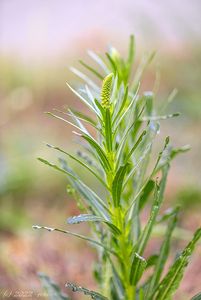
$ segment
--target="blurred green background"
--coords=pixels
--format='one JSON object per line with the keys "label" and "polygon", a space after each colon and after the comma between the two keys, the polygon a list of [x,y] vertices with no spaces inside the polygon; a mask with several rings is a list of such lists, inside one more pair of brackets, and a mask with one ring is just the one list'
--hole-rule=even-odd
{"label": "blurred green background", "polygon": [[[180,156],[173,162],[168,182],[167,195],[168,203],[179,203],[183,205],[183,211],[181,215],[181,223],[185,229],[193,230],[200,224],[201,200],[201,190],[200,179],[201,161],[200,157],[201,141],[200,135],[201,127],[201,22],[200,18],[201,4],[199,0],[187,1],[151,1],[147,0],[137,1],[124,0],[114,1],[76,1],[72,2],[63,0],[35,1],[18,0],[12,1],[0,0],[0,235],[0,289],[4,292],[11,290],[13,299],[21,299],[22,295],[13,295],[17,291],[40,291],[39,283],[36,275],[37,271],[45,271],[62,284],[67,280],[73,280],[93,288],[94,283],[90,274],[94,253],[89,247],[71,238],[67,240],[62,237],[35,232],[31,228],[31,224],[40,223],[49,226],[65,226],[66,217],[77,212],[75,205],[66,193],[66,178],[40,164],[36,159],[39,156],[55,159],[55,153],[45,147],[44,142],[72,149],[77,147],[72,141],[71,128],[53,119],[42,113],[56,108],[61,109],[65,106],[82,108],[67,88],[66,81],[75,83],[76,77],[69,72],[70,65],[79,66],[76,60],[83,58],[89,61],[86,54],[87,48],[102,53],[111,44],[126,54],[129,35],[135,33],[137,48],[137,63],[145,52],[157,49],[157,56],[147,71],[144,83],[146,90],[153,87],[156,73],[160,73],[160,85],[157,100],[159,105],[167,100],[169,95],[175,87],[178,92],[168,112],[182,112],[180,117],[163,123],[161,136],[170,135],[173,144],[177,147],[187,144],[191,145],[191,151]],[[190,276],[188,272],[182,287],[184,294],[178,293],[177,300],[200,290],[196,280]],[[193,273],[201,267],[200,250],[199,250],[192,265]],[[81,258],[79,251],[81,245],[83,249]],[[87,228],[78,228],[78,230],[87,231]]]}

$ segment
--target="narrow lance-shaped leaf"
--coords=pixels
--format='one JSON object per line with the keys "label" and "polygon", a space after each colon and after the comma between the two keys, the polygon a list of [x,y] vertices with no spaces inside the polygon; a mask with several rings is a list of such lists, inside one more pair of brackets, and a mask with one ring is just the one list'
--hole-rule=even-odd
{"label": "narrow lance-shaped leaf", "polygon": [[48,231],[51,232],[55,231],[58,232],[73,236],[89,242],[95,245],[103,248],[107,251],[115,255],[116,256],[118,256],[116,252],[111,249],[110,249],[107,247],[102,243],[100,243],[100,242],[85,236],[66,230],[55,228],[45,226],[37,225],[33,225],[32,228],[35,229],[43,229]]}
{"label": "narrow lance-shaped leaf", "polygon": [[164,167],[163,172],[162,178],[159,186],[156,184],[155,194],[154,199],[155,197],[153,205],[151,209],[151,214],[147,224],[144,229],[141,235],[137,248],[136,252],[140,254],[141,256],[143,253],[145,248],[148,241],[154,225],[157,216],[163,200],[163,196],[168,172],[169,167],[168,165]]}
{"label": "narrow lance-shaped leaf", "polygon": [[130,38],[129,50],[127,62],[126,61],[127,69],[127,78],[126,78],[128,81],[131,72],[135,56],[135,40],[133,35],[131,35]]}
{"label": "narrow lance-shaped leaf", "polygon": [[128,87],[127,85],[124,95],[124,97],[123,97],[121,105],[119,109],[116,113],[114,111],[114,115],[113,118],[114,116],[113,123],[114,125],[116,121],[119,117],[120,117],[123,110],[125,106],[126,102],[128,98]]}
{"label": "narrow lance-shaped leaf", "polygon": [[133,153],[141,142],[142,142],[144,135],[145,137],[146,131],[147,130],[144,130],[134,145],[131,149],[127,156],[126,155],[125,162],[128,162],[129,158],[131,157]]}
{"label": "narrow lance-shaped leaf", "polygon": [[76,96],[81,99],[82,102],[87,106],[88,106],[88,108],[96,114],[98,114],[98,112],[94,106],[93,106],[91,102],[87,101],[88,100],[83,97],[74,89],[67,83],[67,85]]}
{"label": "narrow lance-shaped leaf", "polygon": [[86,82],[89,86],[96,91],[99,91],[99,88],[97,84],[87,76],[83,73],[77,69],[73,67],[71,67],[70,70],[76,75]]}
{"label": "narrow lance-shaped leaf", "polygon": [[130,281],[131,285],[136,285],[140,279],[143,273],[146,268],[147,263],[145,259],[136,253],[134,253],[134,257],[132,262],[130,274]]}
{"label": "narrow lance-shaped leaf", "polygon": [[135,75],[132,85],[131,89],[134,91],[135,91],[136,87],[142,76],[144,72],[144,71],[149,64],[150,64],[154,57],[156,53],[157,52],[153,52],[143,57],[142,61],[137,70],[135,74]]}
{"label": "narrow lance-shaped leaf", "polygon": [[177,289],[178,288],[182,278],[183,278],[184,271],[187,265],[188,265],[189,259],[193,252],[196,244],[201,237],[201,228],[199,228],[195,233],[193,238],[186,247],[183,251],[181,255],[178,257],[169,270],[167,274],[161,282],[157,288],[156,291],[154,298],[156,300],[163,300],[170,299]]}
{"label": "narrow lance-shaped leaf", "polygon": [[79,214],[81,215],[71,217],[67,219],[67,223],[70,224],[78,224],[84,222],[102,222],[106,224],[111,230],[115,235],[121,234],[121,231],[113,224],[107,220],[101,217],[93,215],[87,214]]}
{"label": "narrow lance-shaped leaf", "polygon": [[106,184],[102,179],[97,173],[98,172],[93,171],[93,169],[88,166],[88,165],[84,163],[79,159],[71,154],[65,151],[58,147],[52,146],[54,145],[47,144],[47,146],[56,150],[62,153],[63,153],[68,156],[72,159],[74,160],[89,171],[91,173],[107,188],[108,188]]}
{"label": "narrow lance-shaped leaf", "polygon": [[74,186],[81,195],[84,196],[84,197],[97,213],[97,214],[101,214],[103,217],[107,219],[110,213],[107,207],[103,201],[96,195],[94,191],[93,191],[86,185],[77,177],[71,172],[62,168],[58,167],[58,166],[49,162],[48,161],[41,158],[38,158],[38,160],[47,165],[69,176],[69,178],[73,179],[73,184]]}
{"label": "narrow lance-shaped leaf", "polygon": [[126,173],[129,165],[128,163],[123,166],[120,167],[117,172],[112,184],[112,194],[115,208],[116,207],[118,207],[120,205],[121,195],[124,179]]}
{"label": "narrow lance-shaped leaf", "polygon": [[[169,165],[169,157],[167,157],[165,164],[159,168],[158,166],[161,158],[169,143],[169,137],[166,137],[165,142],[165,144],[162,151],[159,154],[154,167],[151,173],[142,185],[132,201],[128,209],[127,210],[126,214],[130,213],[134,204],[135,204],[136,199],[141,195],[146,186],[149,180],[150,181],[154,175],[156,175],[159,170],[163,168],[165,169],[167,165],[168,167]],[[151,145],[150,146],[151,148]],[[148,150],[149,152],[149,149]]]}
{"label": "narrow lance-shaped leaf", "polygon": [[174,114],[170,114],[161,116],[146,116],[142,118],[141,117],[141,121],[151,121],[164,120],[175,117],[177,117],[181,114],[179,113],[172,113]]}
{"label": "narrow lance-shaped leaf", "polygon": [[104,77],[96,70],[92,67],[87,64],[81,60],[79,60],[80,64],[85,67],[85,68],[91,72],[97,77],[101,80],[103,80]]}
{"label": "narrow lance-shaped leaf", "polygon": [[161,275],[164,269],[164,267],[168,257],[170,248],[170,244],[172,233],[176,225],[177,221],[177,217],[179,209],[180,208],[176,208],[174,211],[174,214],[172,214],[166,231],[165,237],[159,252],[160,253],[158,258],[157,261],[154,271],[147,293],[147,299],[149,295],[154,289],[154,287],[158,285]]}
{"label": "narrow lance-shaped leaf", "polygon": [[106,74],[110,73],[109,72],[109,70],[106,65],[102,58],[94,52],[90,50],[88,50],[88,55],[101,67]]}
{"label": "narrow lance-shaped leaf", "polygon": [[111,167],[107,157],[105,153],[99,144],[92,138],[87,135],[83,134],[82,137],[90,144],[92,148],[98,156],[101,163],[104,169],[105,168],[107,170],[111,170]]}
{"label": "narrow lance-shaped leaf", "polygon": [[111,116],[110,111],[107,107],[105,114],[105,138],[108,152],[111,152],[112,150],[112,133]]}
{"label": "narrow lance-shaped leaf", "polygon": [[114,264],[110,258],[110,263],[112,266],[112,277],[111,279],[113,283],[115,290],[116,294],[117,292],[118,298],[120,300],[124,300],[125,298],[125,290],[120,277],[116,269]]}

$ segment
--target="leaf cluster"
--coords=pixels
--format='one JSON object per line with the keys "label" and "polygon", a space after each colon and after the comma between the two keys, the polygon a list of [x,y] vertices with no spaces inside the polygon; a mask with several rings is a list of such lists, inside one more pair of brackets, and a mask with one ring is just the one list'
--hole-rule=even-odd
{"label": "leaf cluster", "polygon": [[[59,147],[47,145],[62,155],[57,165],[42,158],[38,159],[43,163],[66,175],[78,205],[82,204],[82,214],[66,219],[69,225],[85,222],[89,222],[93,234],[93,238],[80,235],[67,230],[51,228],[40,226],[33,226],[38,229],[42,228],[51,231],[57,231],[76,236],[89,242],[97,248],[99,260],[94,273],[99,284],[101,294],[67,283],[66,287],[76,292],[82,292],[94,299],[129,300],[164,300],[171,299],[178,288],[189,259],[197,242],[201,236],[201,229],[198,229],[187,246],[175,260],[164,275],[163,271],[169,258],[172,236],[177,223],[179,209],[176,207],[162,214],[161,209],[164,199],[164,194],[170,163],[178,153],[186,151],[187,147],[175,149],[171,146],[169,137],[165,138],[163,146],[155,162],[152,157],[153,144],[160,131],[160,120],[165,120],[179,115],[176,113],[165,115],[163,111],[157,111],[155,105],[156,95],[152,92],[141,92],[140,85],[144,71],[154,57],[154,52],[144,57],[140,65],[134,71],[135,53],[134,37],[131,36],[127,59],[123,59],[116,49],[112,48],[103,58],[90,50],[89,54],[99,68],[95,69],[81,60],[81,65],[91,73],[94,79],[90,78],[82,72],[74,68],[71,69],[83,82],[79,89],[70,88],[80,101],[92,112],[93,116],[72,110],[64,111],[64,117],[58,114],[48,113],[73,127],[83,150],[77,156]],[[89,187],[69,165],[69,159],[74,161],[79,166],[96,178],[104,192],[104,197],[99,195],[95,188]],[[158,253],[153,253],[149,256],[145,255],[149,241],[153,238],[154,230],[161,224],[165,224],[166,231]],[[149,215],[145,223],[141,218],[143,211],[150,207]]]}

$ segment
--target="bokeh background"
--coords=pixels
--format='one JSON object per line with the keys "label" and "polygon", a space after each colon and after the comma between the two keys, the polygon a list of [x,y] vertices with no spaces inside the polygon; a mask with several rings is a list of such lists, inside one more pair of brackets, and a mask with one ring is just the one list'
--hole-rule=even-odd
{"label": "bokeh background", "polygon": [[[12,299],[33,298],[44,299],[45,295],[36,294],[42,291],[37,276],[38,270],[48,274],[62,286],[68,280],[93,288],[97,288],[91,274],[95,253],[89,246],[71,238],[67,238],[55,233],[33,231],[31,226],[38,223],[50,226],[66,227],[65,218],[78,212],[73,201],[66,193],[66,178],[39,163],[35,158],[41,156],[55,160],[55,153],[45,147],[44,142],[72,149],[76,147],[72,142],[71,128],[62,123],[42,113],[56,108],[61,109],[65,106],[79,106],[66,85],[66,81],[74,83],[77,78],[68,71],[71,65],[78,67],[78,59],[83,58],[88,60],[86,50],[91,49],[99,53],[106,51],[110,43],[118,48],[122,53],[126,53],[129,35],[133,33],[136,38],[138,62],[145,51],[157,50],[157,57],[147,71],[146,80],[148,88],[152,88],[156,72],[160,72],[161,82],[158,95],[158,101],[165,101],[174,88],[179,90],[170,108],[170,112],[181,111],[181,117],[165,122],[160,136],[170,135],[173,143],[176,147],[191,144],[191,151],[177,158],[173,163],[168,182],[166,197],[169,205],[179,203],[183,205],[180,224],[185,229],[191,231],[200,225],[201,201],[201,190],[200,179],[201,161],[200,157],[201,141],[200,135],[201,127],[201,20],[200,16],[201,4],[200,0],[164,0],[104,0],[100,1],[80,0],[71,1],[65,0],[0,0],[0,292],[0,299],[7,295]],[[175,299],[188,299],[201,289],[201,248],[198,247],[181,287]],[[88,231],[87,227],[79,226],[74,230],[84,233]]]}

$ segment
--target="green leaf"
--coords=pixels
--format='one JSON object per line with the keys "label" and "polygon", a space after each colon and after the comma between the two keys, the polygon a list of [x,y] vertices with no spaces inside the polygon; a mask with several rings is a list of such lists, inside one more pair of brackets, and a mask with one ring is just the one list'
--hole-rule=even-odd
{"label": "green leaf", "polygon": [[97,129],[96,124],[97,126],[96,122],[97,121],[95,121],[90,117],[81,112],[77,111],[76,111],[73,109],[71,109],[71,110],[75,116],[76,116],[80,119],[86,122],[92,126],[96,129]]}
{"label": "green leaf", "polygon": [[126,78],[128,81],[129,77],[129,76],[131,72],[135,56],[135,40],[133,35],[131,35],[130,38],[129,51],[127,61],[126,63],[127,67],[127,78]]}
{"label": "green leaf", "polygon": [[128,86],[127,86],[125,91],[124,96],[122,100],[121,105],[119,108],[119,110],[114,114],[114,118],[113,123],[114,125],[117,119],[118,119],[122,112],[125,106],[126,102],[128,98]]}
{"label": "green leaf", "polygon": [[67,175],[71,179],[73,179],[73,185],[77,190],[84,198],[88,203],[94,209],[96,213],[101,215],[105,218],[108,219],[108,216],[110,213],[107,207],[103,201],[98,197],[94,191],[93,191],[86,185],[77,177],[69,170],[67,170],[63,168],[61,168],[56,165],[49,162],[48,161],[41,158],[38,158],[38,160],[47,165]]}
{"label": "green leaf", "polygon": [[171,118],[180,116],[180,113],[172,113],[174,114],[170,114],[161,116],[146,116],[141,119],[141,121],[150,121],[165,120]]}
{"label": "green leaf", "polygon": [[122,281],[115,267],[113,262],[112,262],[110,258],[110,262],[112,266],[112,278],[111,278],[113,285],[115,289],[116,294],[117,292],[118,298],[120,300],[124,300],[125,298],[125,291],[123,286]]}
{"label": "green leaf", "polygon": [[[139,188],[139,190],[131,202],[129,207],[126,212],[126,214],[130,213],[130,210],[131,212],[133,206],[138,198],[142,193],[148,182],[149,181],[157,174],[159,170],[166,169],[167,166],[169,166],[169,156],[166,158],[165,163],[160,166],[159,167],[159,163],[163,154],[166,150],[169,143],[169,137],[166,137],[165,142],[163,149],[159,154],[153,169],[151,173],[145,181]],[[146,158],[151,148],[152,143],[150,143],[147,148],[147,151],[146,148],[143,155],[142,155],[140,160],[141,160],[138,164],[145,158]],[[130,174],[128,176],[128,180],[129,178],[132,174],[133,175],[134,170],[131,170]],[[153,130],[155,131],[158,129],[156,128]],[[125,183],[127,183],[127,179]]]}
{"label": "green leaf", "polygon": [[109,61],[109,62],[111,66],[112,71],[116,76],[117,71],[117,67],[114,61],[110,55],[110,54],[106,52],[106,56]]}
{"label": "green leaf", "polygon": [[123,136],[118,146],[117,151],[116,158],[117,156],[117,166],[119,166],[121,159],[123,155],[125,149],[124,148],[126,144],[127,140],[128,142],[129,133],[131,133],[131,131],[136,125],[137,122],[138,124],[138,119],[143,111],[143,109],[142,109],[138,116],[135,119],[130,126],[130,124],[128,124],[126,128]]}
{"label": "green leaf", "polygon": [[178,257],[169,270],[167,274],[163,279],[157,288],[154,294],[155,294],[154,300],[165,300],[170,298],[175,292],[178,288],[181,281],[183,277],[184,271],[188,264],[190,256],[191,256],[196,244],[201,237],[201,228],[199,228],[195,233],[193,238],[186,247],[183,251],[181,255]]}
{"label": "green leaf", "polygon": [[147,260],[147,262],[146,269],[150,267],[155,266],[157,262],[159,256],[156,254],[154,254],[150,256]]}
{"label": "green leaf", "polygon": [[160,183],[159,186],[156,184],[154,199],[154,201],[151,210],[150,217],[141,235],[137,248],[136,252],[142,255],[143,253],[152,231],[153,227],[155,224],[156,218],[157,216],[163,200],[163,196],[168,172],[169,168],[167,165],[165,168],[164,166],[162,178]]}
{"label": "green leaf", "polygon": [[[147,155],[148,155],[151,148],[151,143],[149,143],[144,151],[137,162],[136,163],[135,165],[131,170],[127,176],[127,177],[124,183],[123,189],[125,188],[129,181],[133,176],[137,170],[139,170],[140,165],[142,164],[145,159],[146,161]],[[129,211],[131,207],[132,207],[140,193],[142,192],[140,190],[139,193],[135,197],[128,210]]]}
{"label": "green leaf", "polygon": [[101,163],[104,169],[109,170],[111,170],[111,167],[107,157],[105,153],[99,144],[92,138],[85,134],[81,136],[91,145],[91,146],[95,151],[95,152],[98,156]]}
{"label": "green leaf", "polygon": [[155,182],[154,181],[150,179],[146,184],[140,197],[139,202],[139,209],[141,210],[144,206],[146,203],[148,199],[148,198],[153,190],[155,185]]}
{"label": "green leaf", "polygon": [[91,88],[98,92],[99,90],[99,88],[96,83],[92,82],[94,81],[90,79],[90,78],[80,71],[73,67],[71,67],[70,70],[76,75],[86,82]]}
{"label": "green leaf", "polygon": [[147,55],[144,55],[144,56],[141,62],[136,71],[134,79],[132,85],[131,89],[135,91],[136,87],[140,80],[146,68],[151,62],[155,56],[156,52],[154,51]]}
{"label": "green leaf", "polygon": [[179,148],[171,149],[170,158],[171,159],[176,158],[174,157],[181,153],[184,153],[190,150],[190,146],[189,145],[185,145],[185,146]]}
{"label": "green leaf", "polygon": [[72,126],[80,131],[85,134],[88,134],[88,131],[84,128],[82,128],[67,120],[61,117],[50,112],[47,112],[45,113],[55,118],[65,122],[66,123]]}
{"label": "green leaf", "polygon": [[98,114],[98,112],[92,104],[86,99],[82,96],[74,89],[67,83],[67,85],[70,89],[83,103],[92,111],[96,114]]}
{"label": "green leaf", "polygon": [[151,294],[154,289],[154,287],[158,285],[162,273],[169,254],[170,246],[171,239],[172,233],[175,227],[177,222],[177,218],[179,210],[177,207],[174,211],[174,214],[172,214],[169,222],[167,228],[163,244],[162,245],[159,252],[160,253],[158,258],[157,261],[151,281],[148,288],[147,297],[148,298],[150,292],[151,292]]}
{"label": "green leaf", "polygon": [[105,138],[108,152],[111,152],[112,150],[112,144],[113,146],[112,137],[112,132],[111,117],[110,110],[108,107],[105,112]]}
{"label": "green leaf", "polygon": [[65,284],[65,287],[70,289],[74,292],[79,292],[84,294],[85,295],[89,296],[93,299],[98,300],[109,300],[109,299],[99,293],[98,293],[94,291],[92,291],[88,289],[77,285],[73,283],[69,283],[69,282]]}
{"label": "green leaf", "polygon": [[[138,88],[136,92],[133,96],[129,104],[123,112],[117,119],[115,123],[114,132],[118,129],[118,127],[122,121],[126,116],[127,113],[131,111],[129,110],[131,110],[133,105],[134,105],[136,100],[137,100],[137,94],[139,89],[139,85]],[[113,124],[114,126],[114,121]]]}
{"label": "green leaf", "polygon": [[79,238],[95,245],[103,248],[108,252],[112,253],[113,255],[117,256],[116,252],[111,249],[110,249],[104,245],[104,244],[97,241],[88,237],[69,231],[61,229],[44,226],[38,225],[33,225],[32,228],[37,230],[39,229],[43,229],[48,231],[51,232],[55,231],[69,235]]}
{"label": "green leaf", "polygon": [[48,295],[48,299],[53,300],[70,300],[70,298],[60,290],[59,286],[54,282],[46,275],[43,273],[38,273],[38,275],[42,284],[43,288],[47,291]]}
{"label": "green leaf", "polygon": [[102,217],[97,216],[88,214],[79,214],[81,215],[71,217],[67,219],[67,223],[70,224],[78,224],[84,222],[102,222],[106,224],[111,229],[114,234],[121,234],[121,231],[113,224],[107,220],[102,218]]}
{"label": "green leaf", "polygon": [[81,161],[81,160],[69,153],[65,151],[58,147],[52,146],[54,145],[47,144],[47,146],[56,150],[62,153],[63,153],[69,157],[73,160],[75,161],[85,168],[99,180],[103,185],[104,186],[107,188],[108,188],[106,184],[98,174],[90,167],[86,164]]}
{"label": "green leaf", "polygon": [[123,166],[120,167],[117,172],[113,181],[112,186],[112,192],[114,204],[115,207],[118,207],[120,204],[121,195],[124,179],[125,176],[129,165],[128,163]]}
{"label": "green leaf", "polygon": [[105,79],[104,78],[104,76],[103,76],[97,71],[92,67],[87,64],[81,60],[79,60],[80,64],[85,67],[85,68],[91,72],[97,77],[101,80]]}
{"label": "green leaf", "polygon": [[110,71],[107,67],[102,58],[94,52],[90,50],[88,50],[88,55],[101,67],[106,74],[108,74]]}
{"label": "green leaf", "polygon": [[132,285],[136,285],[140,279],[143,273],[146,268],[147,263],[145,259],[138,254],[136,253],[134,253],[134,255],[131,267],[130,276],[130,284]]}
{"label": "green leaf", "polygon": [[67,219],[67,223],[70,224],[78,224],[84,222],[101,222],[103,219],[101,217],[93,215],[87,214],[79,214],[81,215],[71,217]]}
{"label": "green leaf", "polygon": [[134,145],[129,152],[125,159],[125,163],[128,162],[129,158],[131,157],[133,153],[141,142],[142,142],[144,135],[145,137],[146,131],[147,130],[144,130]]}

